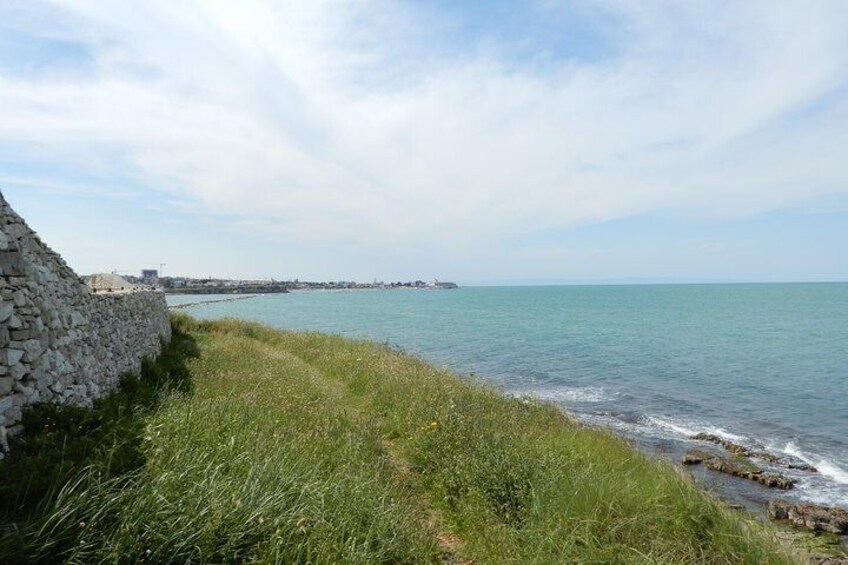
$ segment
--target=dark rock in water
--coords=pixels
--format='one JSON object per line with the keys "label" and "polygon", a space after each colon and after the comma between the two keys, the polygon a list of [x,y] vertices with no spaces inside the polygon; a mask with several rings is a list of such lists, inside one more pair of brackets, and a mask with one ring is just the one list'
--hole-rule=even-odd
{"label": "dark rock in water", "polygon": [[804,463],[793,463],[791,462],[786,464],[786,467],[790,469],[799,470],[814,473],[818,473],[818,469],[811,465]]}
{"label": "dark rock in water", "polygon": [[717,457],[717,455],[713,453],[704,450],[696,449],[692,449],[686,453],[683,459],[683,464],[688,465],[694,465],[702,463],[703,461],[711,459]]}
{"label": "dark rock in water", "polygon": [[848,511],[840,508],[823,506],[805,503],[793,504],[787,501],[778,499],[770,501],[768,507],[768,517],[773,520],[788,520],[795,525],[815,531],[820,531],[838,534],[848,534]]}
{"label": "dark rock in water", "polygon": [[759,473],[755,476],[749,477],[753,480],[756,480],[762,484],[770,488],[777,488],[783,490],[788,490],[792,488],[797,481],[781,475],[763,473]]}
{"label": "dark rock in water", "polygon": [[791,489],[796,481],[790,478],[765,472],[754,465],[746,464],[726,458],[708,451],[697,449],[693,449],[686,453],[683,460],[683,464],[692,465],[703,463],[711,470],[758,482],[770,488],[776,488],[784,490]]}
{"label": "dark rock in water", "polygon": [[753,453],[749,449],[741,445],[731,442],[713,434],[700,433],[690,437],[690,439],[709,442],[722,447],[728,451],[735,454],[749,456]]}

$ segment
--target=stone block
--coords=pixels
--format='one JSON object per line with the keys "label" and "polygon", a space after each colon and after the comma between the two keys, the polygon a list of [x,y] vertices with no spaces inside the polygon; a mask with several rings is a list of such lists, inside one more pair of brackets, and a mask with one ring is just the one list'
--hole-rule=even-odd
{"label": "stone block", "polygon": [[20,329],[16,330],[13,330],[8,334],[12,340],[17,341],[24,341],[29,340],[32,336],[33,332],[29,329]]}
{"label": "stone block", "polygon": [[18,380],[22,379],[25,375],[29,373],[28,367],[22,363],[18,363],[11,366],[8,371],[8,375],[12,377],[13,379]]}
{"label": "stone block", "polygon": [[25,385],[22,381],[14,381],[13,391],[22,394],[27,400],[35,394],[35,387]]}
{"label": "stone block", "polygon": [[5,364],[9,366],[13,366],[19,363],[23,358],[26,352],[22,349],[8,348],[5,351]]}
{"label": "stone block", "polygon": [[73,311],[71,314],[71,326],[79,326],[84,325],[86,321],[84,316],[78,311]]}
{"label": "stone block", "polygon": [[22,417],[22,410],[20,406],[13,406],[5,411],[4,415],[8,422],[15,422],[15,423],[20,421]]}
{"label": "stone block", "polygon": [[[11,277],[19,276],[24,274],[24,265],[23,258],[20,252],[8,249],[0,252],[0,271],[4,276]],[[14,285],[14,283],[10,280],[9,282]]]}
{"label": "stone block", "polygon": [[43,353],[44,349],[40,341],[36,339],[31,339],[24,342],[24,355],[23,360],[28,363],[35,361]]}
{"label": "stone block", "polygon": [[12,240],[17,240],[31,233],[31,232],[24,223],[16,223],[5,226],[4,230],[8,237]]}
{"label": "stone block", "polygon": [[12,391],[14,383],[16,382],[11,376],[7,376],[5,377],[0,377],[0,396],[4,396],[9,394]]}
{"label": "stone block", "polygon": [[17,316],[13,314],[7,321],[7,325],[9,329],[19,329],[23,327],[23,323]]}
{"label": "stone block", "polygon": [[4,300],[2,304],[0,304],[0,322],[4,322],[8,320],[14,313],[14,302]]}
{"label": "stone block", "polygon": [[24,307],[27,302],[26,298],[26,294],[21,290],[15,292],[13,296],[14,304],[18,307]]}

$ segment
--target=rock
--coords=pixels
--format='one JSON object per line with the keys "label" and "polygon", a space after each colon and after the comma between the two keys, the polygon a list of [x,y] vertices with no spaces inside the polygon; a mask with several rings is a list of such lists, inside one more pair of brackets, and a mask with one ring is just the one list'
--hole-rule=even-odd
{"label": "rock", "polygon": [[5,396],[11,392],[15,381],[10,375],[6,377],[0,377],[0,396]]}
{"label": "rock", "polygon": [[773,520],[787,520],[797,526],[819,532],[826,532],[843,535],[848,534],[848,511],[842,508],[822,506],[808,503],[801,503],[793,504],[784,500],[772,500],[768,506],[768,517]]}
{"label": "rock", "polygon": [[4,322],[10,318],[14,312],[14,303],[9,301],[4,301],[0,306],[0,322]]}
{"label": "rock", "polygon": [[708,451],[697,449],[692,449],[684,455],[683,464],[690,465],[703,463],[711,470],[758,482],[770,488],[775,488],[786,490],[791,489],[796,481],[790,478],[779,475],[767,473],[755,466],[750,464],[746,465],[739,462]]}
{"label": "rock", "polygon": [[9,249],[0,252],[0,271],[6,276],[14,275],[14,276],[23,274],[24,266],[23,258],[19,252]]}
{"label": "rock", "polygon": [[809,560],[811,565],[848,565],[848,558],[843,557],[823,556],[811,556]]}
{"label": "rock", "polygon": [[20,341],[26,341],[32,337],[32,332],[27,329],[22,329],[18,330],[13,330],[9,332],[9,336],[11,340]]}
{"label": "rock", "polygon": [[783,466],[789,469],[800,470],[810,472],[817,472],[816,468],[801,462],[787,461],[783,458],[777,455],[763,451],[755,451],[741,445],[731,442],[713,434],[701,433],[690,436],[690,440],[705,441],[722,447],[729,452],[740,456],[759,459],[775,465]]}
{"label": "rock", "polygon": [[7,420],[11,422],[16,422],[21,420],[22,415],[22,411],[20,406],[13,406],[5,411],[4,415]]}
{"label": "rock", "polygon": [[22,349],[6,349],[6,357],[5,364],[9,366],[13,366],[19,363],[23,358],[26,352]]}
{"label": "rock", "polygon": [[15,306],[20,307],[24,307],[26,304],[26,294],[22,291],[16,291],[13,296]]}
{"label": "rock", "polygon": [[71,322],[72,326],[80,326],[85,324],[85,319],[79,311],[75,311],[71,313]]}
{"label": "rock", "polygon": [[688,465],[694,465],[699,464],[706,460],[716,457],[716,455],[710,452],[698,449],[692,449],[684,455],[683,464]]}
{"label": "rock", "polygon": [[27,374],[28,370],[26,366],[21,363],[17,363],[9,368],[9,376],[16,380],[20,380]]}
{"label": "rock", "polygon": [[24,359],[27,362],[31,362],[37,359],[41,355],[43,351],[43,347],[40,340],[35,339],[31,339],[24,342],[24,350],[25,354]]}
{"label": "rock", "polygon": [[780,475],[761,473],[753,479],[770,488],[777,488],[783,490],[788,490],[792,488],[797,481],[793,479]]}
{"label": "rock", "polygon": [[713,434],[700,433],[690,437],[690,439],[709,442],[723,447],[728,451],[732,453],[747,456],[751,454],[751,451],[747,448],[741,445],[733,443]]}
{"label": "rock", "polygon": [[804,463],[793,463],[791,462],[786,464],[786,467],[790,469],[799,470],[814,473],[818,473],[818,469],[814,466]]}

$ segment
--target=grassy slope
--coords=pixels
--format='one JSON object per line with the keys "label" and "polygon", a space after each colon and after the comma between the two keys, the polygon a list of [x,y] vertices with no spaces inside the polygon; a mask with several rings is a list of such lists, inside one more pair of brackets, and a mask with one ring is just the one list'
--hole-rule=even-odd
{"label": "grassy slope", "polygon": [[[177,369],[179,390],[132,412],[129,439],[74,461],[93,465],[57,494],[45,491],[40,509],[16,516],[18,526],[0,542],[9,560],[54,561],[58,555],[79,562],[182,562],[421,563],[441,561],[487,563],[788,563],[765,529],[711,500],[670,465],[647,460],[613,435],[578,426],[551,406],[504,397],[387,347],[318,334],[285,333],[234,321],[203,322],[177,317],[178,340],[195,338],[201,355],[188,364],[194,390],[187,394],[182,367]],[[114,448],[125,461],[116,472],[110,465]],[[21,468],[27,457],[12,457],[10,468]]]}

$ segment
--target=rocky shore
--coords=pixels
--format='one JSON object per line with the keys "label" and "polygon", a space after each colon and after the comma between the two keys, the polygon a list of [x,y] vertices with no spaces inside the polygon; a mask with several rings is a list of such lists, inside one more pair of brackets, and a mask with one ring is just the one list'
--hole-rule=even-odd
{"label": "rocky shore", "polygon": [[781,475],[768,473],[749,462],[722,456],[713,452],[700,449],[692,449],[684,456],[683,463],[689,465],[704,464],[712,470],[734,476],[758,482],[764,486],[786,490],[791,489],[796,481]]}
{"label": "rocky shore", "polygon": [[779,456],[765,451],[752,450],[739,444],[734,443],[712,434],[701,433],[691,436],[692,440],[708,442],[722,447],[732,454],[748,458],[758,459],[772,464],[790,469],[805,471],[815,473],[819,471],[814,467],[802,461]]}
{"label": "rocky shore", "polygon": [[777,521],[785,520],[796,526],[819,532],[826,532],[841,535],[848,535],[848,511],[840,508],[824,506],[806,503],[793,503],[778,499],[770,502],[768,506],[768,518]]}
{"label": "rocky shore", "polygon": [[[713,471],[756,482],[773,489],[791,490],[798,480],[759,467],[752,460],[763,462],[772,469],[776,467],[809,473],[819,473],[815,467],[794,458],[754,449],[732,442],[713,434],[700,433],[689,437],[694,441],[712,444],[723,449],[725,453],[709,448],[692,448],[684,454],[682,461],[685,466],[702,465]],[[811,551],[810,562],[820,565],[848,565],[845,548],[848,540],[840,537],[848,535],[848,511],[837,507],[790,501],[776,497],[767,503],[764,514],[769,520],[787,525],[794,533],[785,531],[787,543],[806,552],[811,550],[804,546],[812,539],[827,535],[833,536],[829,546],[833,551],[833,555],[817,555],[815,550]]]}

